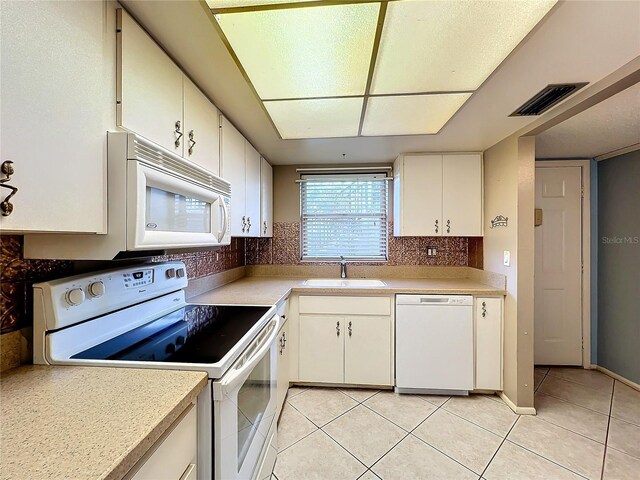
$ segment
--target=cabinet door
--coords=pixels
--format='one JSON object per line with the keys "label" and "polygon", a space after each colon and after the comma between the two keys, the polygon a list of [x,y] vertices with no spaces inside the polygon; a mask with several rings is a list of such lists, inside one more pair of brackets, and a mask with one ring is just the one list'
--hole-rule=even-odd
{"label": "cabinet door", "polygon": [[475,324],[476,336],[476,349],[475,368],[476,374],[475,389],[502,390],[502,298],[476,298]]}
{"label": "cabinet door", "polygon": [[[193,470],[192,466],[197,464],[197,429],[197,407],[193,404],[188,407],[189,411],[170,428],[170,433],[150,449],[146,456],[141,459],[137,465],[131,469],[136,472],[129,478],[133,480],[141,480],[176,479],[189,478],[188,474]],[[141,466],[137,470],[139,463]]]}
{"label": "cabinet door", "polygon": [[480,154],[462,154],[458,155],[443,155],[443,209],[444,235],[451,236],[482,236],[482,158]]}
{"label": "cabinet door", "polygon": [[[0,86],[1,107],[0,144],[0,163],[12,160],[15,172],[6,184],[17,187],[19,192],[9,201],[15,206],[10,216],[0,217],[0,227],[4,232],[50,232],[105,233],[107,225],[106,200],[106,132],[115,126],[115,6],[101,2],[10,2],[1,2],[1,28],[2,62]],[[10,191],[3,187],[0,191],[0,200],[4,200]]]}
{"label": "cabinet door", "polygon": [[197,87],[185,76],[184,81],[184,157],[196,163],[218,176],[220,168],[220,142],[219,113],[217,109]]}
{"label": "cabinet door", "polygon": [[280,330],[277,337],[278,358],[277,377],[277,403],[278,411],[280,410],[284,402],[289,385],[289,350],[287,346],[289,332],[288,329],[289,322],[287,322]]}
{"label": "cabinet door", "polygon": [[261,229],[260,236],[265,237],[272,237],[273,233],[273,167],[262,157],[260,174],[261,182],[260,190],[261,196]]}
{"label": "cabinet door", "polygon": [[230,208],[231,222],[231,235],[237,237],[246,236],[243,219],[246,219],[246,210],[245,187],[246,178],[245,157],[245,140],[241,133],[223,116],[221,116],[221,177],[231,183],[231,204]]}
{"label": "cabinet door", "polygon": [[299,381],[307,382],[344,383],[344,344],[343,339],[346,332],[345,317],[333,316],[307,315],[300,315],[299,320]]}
{"label": "cabinet door", "polygon": [[258,152],[249,142],[245,140],[246,183],[245,187],[246,203],[246,212],[248,224],[247,236],[252,237],[260,237],[262,228],[260,215],[261,213],[261,178],[260,174],[261,166],[261,158]]}
{"label": "cabinet door", "polygon": [[344,371],[345,383],[352,384],[392,385],[391,372],[391,321],[389,317],[349,316],[344,318],[346,323],[345,336],[345,364]]}
{"label": "cabinet door", "polygon": [[183,147],[187,139],[184,135],[178,139],[179,135],[176,131],[176,122],[180,122],[180,132],[184,133],[183,116],[183,73],[143,29],[124,11],[119,9],[120,16],[119,50],[117,122],[119,126],[136,133],[179,155],[183,156]]}
{"label": "cabinet door", "polygon": [[402,223],[401,236],[439,236],[443,234],[442,223],[442,155],[406,155],[403,160],[403,170],[401,180],[401,207]]}

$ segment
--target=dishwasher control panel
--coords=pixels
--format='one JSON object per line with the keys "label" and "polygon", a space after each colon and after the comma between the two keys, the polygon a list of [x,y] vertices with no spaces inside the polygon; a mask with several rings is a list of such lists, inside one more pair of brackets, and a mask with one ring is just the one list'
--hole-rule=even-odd
{"label": "dishwasher control panel", "polygon": [[444,306],[448,305],[455,306],[473,306],[473,296],[467,295],[410,295],[396,295],[396,305],[437,305]]}

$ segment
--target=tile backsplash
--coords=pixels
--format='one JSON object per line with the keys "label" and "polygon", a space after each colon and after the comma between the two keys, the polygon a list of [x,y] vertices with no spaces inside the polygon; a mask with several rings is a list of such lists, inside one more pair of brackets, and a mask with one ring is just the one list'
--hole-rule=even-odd
{"label": "tile backsplash", "polygon": [[[387,265],[466,266],[483,269],[483,245],[481,237],[394,237],[390,235],[389,240]],[[246,265],[281,264],[294,265],[301,264],[300,257],[300,225],[297,221],[292,223],[273,223],[273,238],[251,238],[245,240]],[[436,256],[427,256],[427,247],[436,247]],[[393,232],[393,225],[389,224],[389,231]],[[367,265],[364,261],[357,264]],[[371,263],[377,265],[381,263]]]}
{"label": "tile backsplash", "polygon": [[[0,262],[0,334],[12,332],[32,325],[32,299],[31,290],[34,283],[60,278],[78,273],[122,266],[132,262],[78,262],[54,260],[27,260],[22,257],[23,236],[14,235],[1,235],[0,240],[1,257]],[[156,262],[171,260],[179,260],[185,262],[189,278],[199,278],[241,266],[245,264],[245,240],[234,238],[229,246],[222,247],[215,250],[192,252],[152,257],[149,261]]]}

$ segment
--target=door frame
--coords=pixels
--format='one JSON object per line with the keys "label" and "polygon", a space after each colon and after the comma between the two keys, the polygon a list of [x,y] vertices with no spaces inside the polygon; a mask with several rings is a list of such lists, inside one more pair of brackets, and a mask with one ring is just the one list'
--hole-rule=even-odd
{"label": "door frame", "polygon": [[590,171],[591,159],[586,159],[550,160],[536,159],[535,164],[535,168],[572,167],[581,167],[582,193],[581,205],[582,215],[581,223],[582,227],[582,250],[581,254],[582,258],[582,340],[583,344],[582,367],[588,369],[592,368],[591,363],[591,246],[591,222]]}

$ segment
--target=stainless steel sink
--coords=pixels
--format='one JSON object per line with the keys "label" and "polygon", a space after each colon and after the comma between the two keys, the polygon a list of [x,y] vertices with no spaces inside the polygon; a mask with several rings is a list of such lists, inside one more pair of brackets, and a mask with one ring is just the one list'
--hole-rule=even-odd
{"label": "stainless steel sink", "polygon": [[379,287],[386,286],[386,283],[380,280],[370,279],[335,279],[327,278],[325,279],[309,279],[304,282],[304,286],[325,287],[329,288],[342,287]]}

